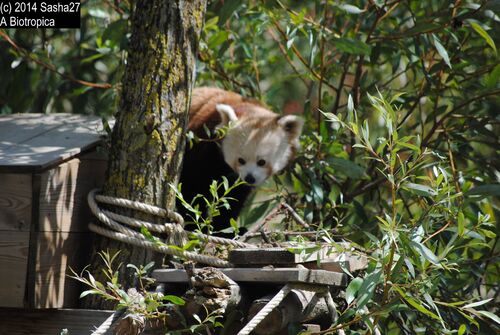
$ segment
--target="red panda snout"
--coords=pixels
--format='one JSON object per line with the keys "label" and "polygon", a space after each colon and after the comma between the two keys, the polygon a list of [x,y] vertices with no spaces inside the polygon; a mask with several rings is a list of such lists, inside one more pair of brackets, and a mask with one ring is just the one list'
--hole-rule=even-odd
{"label": "red panda snout", "polygon": [[244,164],[237,163],[239,164],[234,169],[238,174],[240,179],[244,181],[253,186],[257,186],[261,184],[272,174],[266,167],[260,166],[254,162],[247,162]]}

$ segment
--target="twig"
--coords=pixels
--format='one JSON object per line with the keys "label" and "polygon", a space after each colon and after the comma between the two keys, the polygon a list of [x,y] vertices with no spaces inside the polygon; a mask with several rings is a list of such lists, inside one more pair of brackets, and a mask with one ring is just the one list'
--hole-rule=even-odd
{"label": "twig", "polygon": [[450,139],[446,131],[444,132],[447,143],[449,160],[450,160],[450,165],[451,171],[453,176],[455,189],[458,194],[462,193],[458,180],[458,176],[455,161],[451,147],[451,144]]}
{"label": "twig", "polygon": [[51,71],[52,72],[57,74],[64,78],[82,85],[95,88],[108,89],[112,87],[112,85],[108,83],[98,84],[100,83],[93,83],[75,78],[72,76],[62,73],[56,69],[54,65],[46,63],[31,56],[30,52],[23,48],[19,46],[2,30],[0,30],[0,36],[7,42],[17,51],[22,55],[24,59],[30,60],[43,67]]}
{"label": "twig", "polygon": [[444,231],[452,222],[450,219],[445,225],[435,232],[425,239],[422,243],[423,244],[424,244],[437,235]]}
{"label": "twig", "polygon": [[253,88],[249,85],[245,83],[240,82],[234,78],[230,77],[227,73],[220,69],[219,70],[218,64],[216,64],[212,65],[209,61],[208,57],[206,57],[201,53],[199,53],[198,56],[199,60],[204,63],[214,72],[227,81],[230,82],[238,87],[247,89],[251,91],[253,97],[254,95]]}
{"label": "twig", "polygon": [[116,4],[111,2],[112,1],[107,0],[103,1],[115,11],[122,16],[123,15],[126,13]]}
{"label": "twig", "polygon": [[250,238],[261,235],[261,234],[257,232],[263,227],[281,211],[284,205],[280,203],[280,204],[271,210],[264,218],[257,222],[252,225],[248,230],[241,238],[244,242],[248,241]]}
{"label": "twig", "polygon": [[[318,235],[318,231],[280,231],[278,232],[266,231],[264,232],[268,235],[272,235],[273,233],[280,234],[286,236],[314,236]],[[249,234],[247,233],[243,236],[250,238],[262,236],[260,232],[256,232]],[[330,235],[330,236],[346,238],[342,235]]]}
{"label": "twig", "polygon": [[286,203],[282,203],[283,207],[291,214],[291,216],[294,220],[305,228],[307,229],[310,228],[309,224],[306,223],[291,206]]}
{"label": "twig", "polygon": [[268,32],[274,41],[277,43],[280,50],[284,57],[298,77],[303,82],[306,87],[309,86],[307,82],[301,74],[286,51],[283,45],[272,30],[273,29],[268,28]]}
{"label": "twig", "polygon": [[430,131],[427,135],[422,142],[423,146],[427,145],[429,140],[434,134],[438,127],[440,127],[446,119],[460,109],[468,105],[473,102],[489,96],[496,95],[500,94],[500,89],[494,89],[492,90],[484,93],[469,99],[460,104],[447,113],[443,115],[443,117],[438,121],[434,124]]}
{"label": "twig", "polygon": [[[322,78],[321,77],[308,63],[304,58],[300,52],[295,45],[292,44],[290,48],[291,48],[292,52],[296,55],[299,60],[317,80],[322,80],[324,85],[328,86],[331,89],[336,92],[338,92],[337,88]],[[271,20],[274,26],[279,33],[286,42],[287,38],[286,34],[280,26],[276,19],[272,18],[271,19]]]}
{"label": "twig", "polygon": [[376,188],[381,184],[387,180],[385,177],[380,177],[380,178],[360,188],[359,188],[350,194],[347,194],[345,197],[346,201],[350,201],[351,200],[355,197],[368,191]]}

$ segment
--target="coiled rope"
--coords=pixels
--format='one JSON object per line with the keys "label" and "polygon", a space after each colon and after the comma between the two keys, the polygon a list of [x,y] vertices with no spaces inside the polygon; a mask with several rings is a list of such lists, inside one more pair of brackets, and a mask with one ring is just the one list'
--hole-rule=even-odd
{"label": "coiled rope", "polygon": [[[139,202],[121,198],[99,195],[97,188],[89,192],[87,199],[89,206],[94,215],[106,226],[104,227],[98,226],[94,224],[89,224],[89,229],[94,232],[115,240],[153,250],[170,255],[217,267],[232,267],[231,263],[213,256],[201,255],[197,253],[182,250],[170,246],[149,241],[144,235],[134,230],[127,227],[128,226],[136,228],[144,227],[153,232],[162,233],[173,235],[180,233],[186,234],[183,227],[184,220],[181,215],[173,211],[146,204]],[[100,209],[97,202],[103,203],[115,206],[132,209],[171,220],[175,223],[169,223],[157,224],[135,219],[130,217],[114,213],[108,210]],[[254,245],[229,239],[198,233],[188,233],[209,242],[225,245],[229,245],[241,248],[254,248]]]}

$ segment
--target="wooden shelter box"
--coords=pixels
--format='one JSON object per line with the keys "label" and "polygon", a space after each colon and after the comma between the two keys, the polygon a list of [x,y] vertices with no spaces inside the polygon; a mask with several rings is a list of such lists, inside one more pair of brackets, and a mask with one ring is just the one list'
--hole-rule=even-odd
{"label": "wooden shelter box", "polygon": [[68,277],[71,268],[78,272],[88,263],[92,246],[90,233],[87,227],[91,215],[85,198],[90,190],[102,186],[106,165],[105,157],[98,150],[102,132],[102,123],[99,117],[65,114],[13,114],[0,117],[0,307],[45,308],[77,307],[81,288],[78,282]]}

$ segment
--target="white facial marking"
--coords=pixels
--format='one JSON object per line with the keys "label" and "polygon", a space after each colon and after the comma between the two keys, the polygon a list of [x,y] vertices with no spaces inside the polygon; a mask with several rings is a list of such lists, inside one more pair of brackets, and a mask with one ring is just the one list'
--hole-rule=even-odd
{"label": "white facial marking", "polygon": [[[261,127],[244,120],[240,120],[234,127],[230,129],[222,142],[222,147],[223,153],[226,163],[232,167],[234,171],[239,174],[240,179],[247,181],[249,184],[258,185],[264,182],[267,178],[283,169],[288,163],[292,154],[292,145],[295,145],[296,139],[290,136],[290,132],[284,124],[277,123]],[[287,125],[290,120],[288,118]]]}

